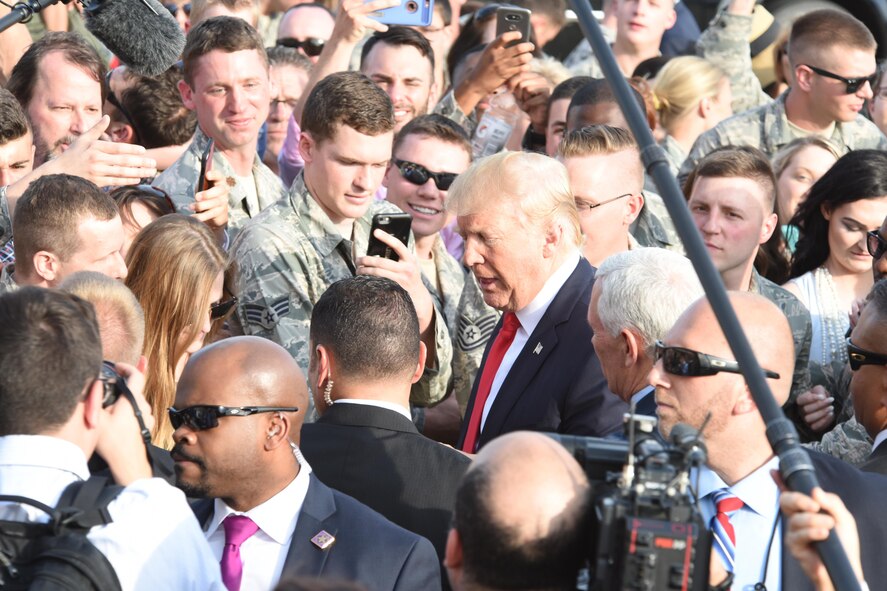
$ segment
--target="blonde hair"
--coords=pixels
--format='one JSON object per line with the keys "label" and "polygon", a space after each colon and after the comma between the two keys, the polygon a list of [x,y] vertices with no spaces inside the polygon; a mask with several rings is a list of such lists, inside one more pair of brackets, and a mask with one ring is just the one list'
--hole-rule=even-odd
{"label": "blonde hair", "polygon": [[718,94],[721,81],[728,78],[723,70],[703,58],[692,56],[682,56],[670,60],[660,71],[652,87],[654,97],[655,107],[659,114],[661,124],[668,132],[675,122],[694,109],[702,99],[713,97]]}
{"label": "blonde hair", "polygon": [[457,215],[469,215],[481,210],[517,205],[532,225],[549,226],[560,223],[567,241],[579,247],[583,242],[574,197],[570,188],[567,172],[563,164],[545,155],[527,152],[501,152],[477,161],[465,172],[459,175],[448,192],[448,210]]}
{"label": "blonde hair", "polygon": [[127,255],[128,274],[125,282],[141,303],[145,315],[146,329],[144,352],[148,359],[145,392],[155,418],[155,425],[152,435],[155,444],[165,448],[172,447],[172,428],[167,416],[167,408],[172,405],[175,397],[175,371],[177,363],[200,332],[209,311],[211,287],[217,276],[225,271],[228,265],[227,256],[217,244],[212,233],[203,223],[184,215],[173,214],[159,218],[142,229],[134,241]]}

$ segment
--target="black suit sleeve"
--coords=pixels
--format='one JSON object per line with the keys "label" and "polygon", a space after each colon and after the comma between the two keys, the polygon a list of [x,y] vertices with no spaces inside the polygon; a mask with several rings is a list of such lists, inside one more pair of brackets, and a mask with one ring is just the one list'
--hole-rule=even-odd
{"label": "black suit sleeve", "polygon": [[411,591],[418,590],[441,591],[441,585],[440,572],[441,566],[434,548],[428,540],[420,537],[414,545],[404,561],[402,569],[398,577],[393,591]]}

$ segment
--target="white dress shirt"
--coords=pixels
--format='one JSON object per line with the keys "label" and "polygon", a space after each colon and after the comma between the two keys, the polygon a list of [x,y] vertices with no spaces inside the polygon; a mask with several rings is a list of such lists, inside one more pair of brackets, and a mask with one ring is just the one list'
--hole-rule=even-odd
{"label": "white dress shirt", "polygon": [[568,255],[565,262],[550,276],[534,299],[526,306],[515,313],[520,324],[513,341],[509,348],[505,353],[491,385],[490,392],[485,403],[481,420],[481,432],[500,389],[512,367],[552,302],[576,268],[580,261],[580,254],[577,249]]}
{"label": "white dress shirt", "polygon": [[218,498],[214,500],[214,514],[205,531],[218,570],[225,542],[225,531],[222,523],[229,514],[245,515],[258,525],[259,530],[241,545],[240,553],[243,564],[243,575],[240,586],[243,591],[256,591],[273,589],[279,580],[289,551],[291,539],[309,487],[311,468],[297,452],[301,468],[296,478],[282,490],[263,503],[244,513],[235,511]]}
{"label": "white dress shirt", "polygon": [[[197,590],[217,589],[224,591],[218,562],[214,560],[197,522],[181,491],[159,478],[137,480],[125,488],[108,506],[113,523],[92,528],[86,537],[109,559],[124,590],[192,589]],[[71,483],[89,478],[87,462],[82,450],[71,442],[54,437],[27,435],[0,436],[0,494],[25,496],[53,507],[57,504],[65,487]],[[49,517],[36,508],[0,502],[0,519],[22,521],[47,521]]]}
{"label": "white dress shirt", "polygon": [[872,447],[872,452],[887,439],[887,430],[882,430],[875,436]]}
{"label": "white dress shirt", "polygon": [[[774,456],[762,466],[731,487],[727,486],[718,475],[705,466],[700,470],[698,496],[703,517],[707,527],[717,510],[709,494],[720,489],[727,488],[744,503],[743,507],[731,517],[730,521],[734,528],[736,540],[736,555],[733,591],[751,591],[756,583],[761,582],[764,571],[765,559],[768,563],[765,585],[768,591],[779,591],[781,587],[781,565],[782,547],[781,520],[777,523],[779,491],[770,474],[771,470],[778,469],[778,458]],[[774,534],[772,546],[768,549],[770,534]]]}

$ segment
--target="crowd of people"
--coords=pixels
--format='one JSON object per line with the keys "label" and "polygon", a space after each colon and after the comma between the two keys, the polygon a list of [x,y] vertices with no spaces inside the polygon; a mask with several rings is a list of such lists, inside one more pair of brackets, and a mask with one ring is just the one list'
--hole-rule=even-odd
{"label": "crowd of people", "polygon": [[[866,25],[847,13],[822,8],[781,24],[753,0],[728,0],[702,31],[681,0],[604,0],[600,18],[617,64],[684,194],[686,207],[765,375],[770,392],[803,441],[823,488],[812,495],[784,492],[766,426],[662,197],[644,171],[650,148],[639,145],[595,55],[561,0],[436,0],[426,26],[385,25],[377,17],[400,0],[176,0],[164,5],[187,37],[180,61],[156,77],[134,72],[85,31],[77,5],[57,4],[0,34],[0,416],[0,541],[10,535],[5,523],[42,523],[70,512],[92,487],[101,492],[79,522],[90,565],[70,588],[389,591],[572,590],[583,577],[594,536],[594,483],[567,450],[543,432],[622,440],[625,412],[657,417],[662,442],[682,423],[702,432],[708,459],[691,473],[693,502],[712,534],[710,589],[831,589],[814,544],[836,530],[861,585],[887,580],[887,522],[878,505],[887,484],[887,80],[876,60],[876,41]],[[0,579],[50,575],[0,544]],[[499,29],[497,13],[528,8],[529,35]],[[400,239],[392,229],[405,212],[410,228]],[[389,256],[367,255],[374,243]],[[71,570],[53,573],[70,584]]]}

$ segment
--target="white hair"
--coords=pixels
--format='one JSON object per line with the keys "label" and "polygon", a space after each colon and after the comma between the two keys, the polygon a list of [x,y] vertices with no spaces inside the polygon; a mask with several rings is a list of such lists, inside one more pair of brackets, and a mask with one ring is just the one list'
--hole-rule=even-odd
{"label": "white hair", "polygon": [[616,336],[624,329],[631,329],[642,337],[646,352],[650,354],[655,341],[662,339],[685,310],[704,293],[691,262],[685,256],[660,248],[642,248],[615,254],[607,258],[597,270],[595,280],[600,286],[597,313],[606,331],[612,336]]}

